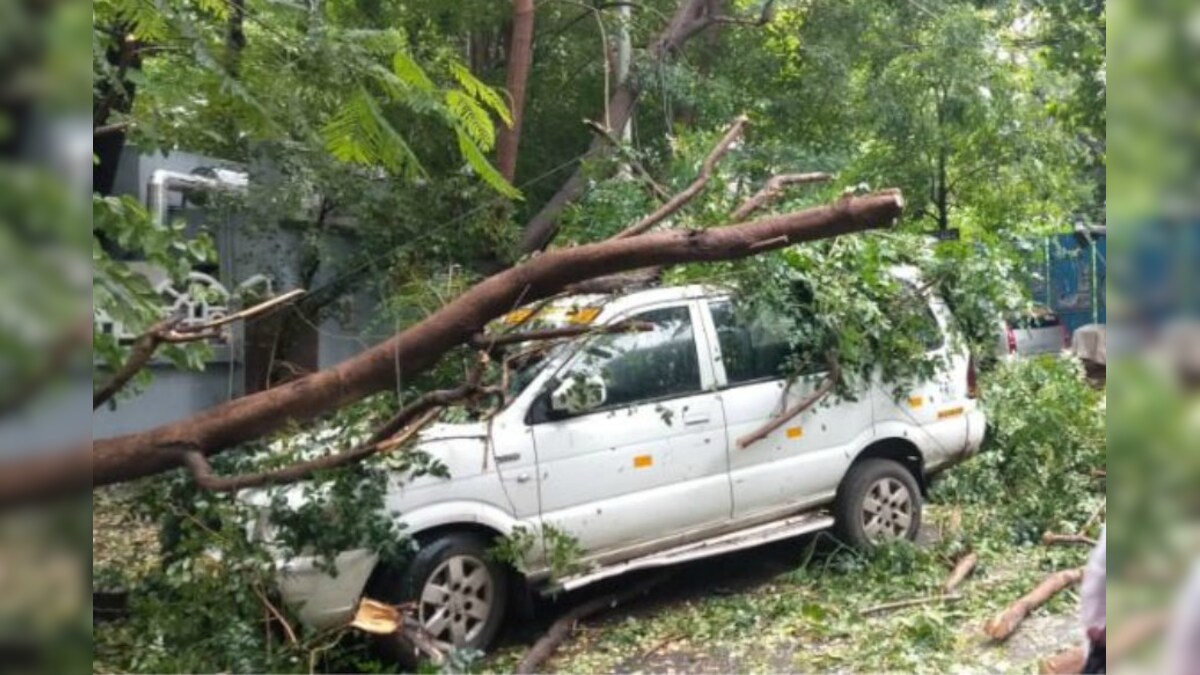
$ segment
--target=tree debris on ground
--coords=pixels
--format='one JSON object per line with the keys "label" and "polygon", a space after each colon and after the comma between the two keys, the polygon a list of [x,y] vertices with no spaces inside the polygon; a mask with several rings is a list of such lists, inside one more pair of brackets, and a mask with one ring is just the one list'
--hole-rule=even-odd
{"label": "tree debris on ground", "polygon": [[1003,641],[1012,636],[1020,625],[1033,611],[1047,603],[1056,595],[1062,591],[1081,582],[1083,578],[1083,568],[1076,568],[1057,572],[1049,576],[1033,590],[987,622],[983,630],[989,638],[995,641]]}

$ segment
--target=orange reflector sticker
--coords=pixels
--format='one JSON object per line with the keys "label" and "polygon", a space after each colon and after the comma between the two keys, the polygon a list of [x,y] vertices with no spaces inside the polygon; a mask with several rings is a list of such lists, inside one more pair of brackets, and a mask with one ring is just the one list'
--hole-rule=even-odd
{"label": "orange reflector sticker", "polygon": [[924,403],[924,398],[921,396],[913,396],[908,399],[908,404],[912,409],[920,408]]}
{"label": "orange reflector sticker", "polygon": [[965,411],[963,407],[953,408],[939,411],[938,416],[939,419],[945,419],[963,415]]}
{"label": "orange reflector sticker", "polygon": [[511,312],[503,316],[502,321],[509,325],[519,325],[524,323],[529,320],[533,313],[533,309],[520,309]]}
{"label": "orange reflector sticker", "polygon": [[601,308],[595,307],[583,307],[567,312],[566,316],[569,323],[577,325],[590,325],[597,317],[600,314]]}
{"label": "orange reflector sticker", "polygon": [[653,464],[653,457],[650,455],[642,455],[640,456],[635,456],[634,461],[634,467],[639,469],[651,467]]}
{"label": "orange reflector sticker", "polygon": [[803,434],[803,429],[800,427],[791,427],[786,429],[786,434],[787,438],[792,439],[797,439],[802,438]]}

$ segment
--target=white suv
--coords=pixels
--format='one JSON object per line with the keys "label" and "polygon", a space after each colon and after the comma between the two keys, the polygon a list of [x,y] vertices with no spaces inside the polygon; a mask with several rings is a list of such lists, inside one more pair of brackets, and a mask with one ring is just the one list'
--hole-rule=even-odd
{"label": "white suv", "polygon": [[[434,425],[420,436],[420,447],[448,467],[451,478],[425,477],[393,485],[386,506],[399,514],[420,547],[406,570],[376,570],[376,555],[369,550],[348,551],[336,558],[336,576],[308,557],[283,561],[281,593],[310,625],[326,628],[349,620],[369,580],[371,596],[396,603],[414,602],[418,619],[442,646],[487,649],[501,627],[512,589],[569,590],[612,575],[723,553],[837,525],[842,538],[862,547],[893,537],[915,538],[920,523],[923,491],[928,475],[976,452],[983,439],[986,421],[973,396],[973,365],[946,339],[947,309],[939,299],[929,300],[928,348],[944,358],[941,374],[910,388],[897,400],[893,385],[876,382],[847,397],[832,398],[790,420],[764,438],[743,447],[738,442],[814,391],[822,374],[787,385],[779,370],[790,352],[787,338],[766,319],[742,325],[727,293],[697,286],[645,290],[615,297],[584,296],[554,305],[567,319],[603,325],[628,320],[643,322],[642,331],[599,335],[562,345],[512,377],[510,402],[488,422]],[[521,574],[496,560],[496,541],[527,542]],[[551,575],[552,549],[566,541],[580,559],[567,575]]]}

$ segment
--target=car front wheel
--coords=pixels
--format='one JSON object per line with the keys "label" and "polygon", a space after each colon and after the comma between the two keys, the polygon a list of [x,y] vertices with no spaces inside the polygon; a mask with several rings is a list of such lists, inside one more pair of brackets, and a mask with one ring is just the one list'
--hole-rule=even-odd
{"label": "car front wheel", "polygon": [[[450,533],[439,536],[421,547],[406,570],[398,574],[389,574],[382,580],[387,598],[397,604],[412,603],[418,623],[424,628],[426,636],[442,651],[461,650],[486,651],[496,639],[506,615],[509,575],[508,570],[488,555],[488,543],[484,538],[468,533]],[[411,651],[406,649],[398,660],[411,663]]]}
{"label": "car front wheel", "polygon": [[835,504],[835,516],[841,538],[848,544],[861,549],[869,549],[893,540],[904,539],[915,541],[920,530],[922,510],[922,499],[918,484],[906,467],[894,461],[882,459],[868,459],[854,466],[844,480]]}

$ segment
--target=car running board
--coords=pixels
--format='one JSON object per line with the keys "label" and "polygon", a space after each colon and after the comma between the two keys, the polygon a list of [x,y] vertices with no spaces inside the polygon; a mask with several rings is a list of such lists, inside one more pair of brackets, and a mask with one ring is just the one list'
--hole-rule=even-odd
{"label": "car running board", "polygon": [[703,540],[609,566],[597,568],[585,573],[561,579],[557,584],[551,584],[542,592],[547,594],[562,591],[571,591],[602,580],[637,570],[658,568],[758,546],[829,528],[834,524],[834,519],[825,512],[819,512],[799,515]]}

